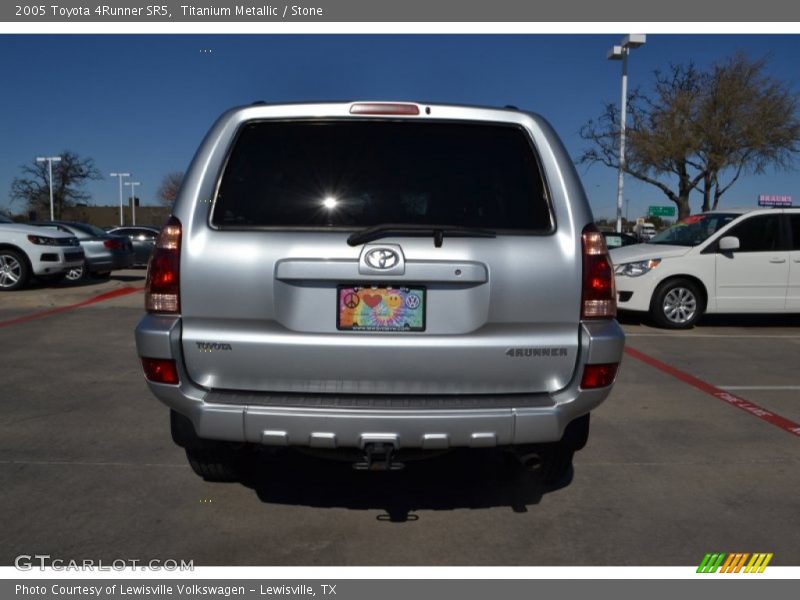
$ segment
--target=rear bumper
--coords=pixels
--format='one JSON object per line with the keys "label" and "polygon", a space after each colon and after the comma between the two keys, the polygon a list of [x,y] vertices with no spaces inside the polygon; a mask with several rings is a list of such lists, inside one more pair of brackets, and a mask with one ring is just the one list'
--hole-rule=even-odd
{"label": "rear bumper", "polygon": [[487,447],[558,441],[570,421],[595,409],[608,395],[612,387],[583,391],[579,386],[584,364],[620,363],[624,344],[624,334],[616,321],[583,322],[581,326],[581,346],[575,376],[567,387],[555,393],[491,396],[376,398],[333,397],[323,394],[298,396],[238,393],[204,389],[191,382],[183,365],[181,353],[181,321],[176,317],[145,315],[136,328],[137,351],[140,357],[175,359],[181,382],[178,386],[147,382],[153,394],[169,407],[190,418],[198,435],[203,438],[274,445],[289,445],[325,448],[362,447],[369,442],[389,442],[400,448],[442,449],[452,447]]}

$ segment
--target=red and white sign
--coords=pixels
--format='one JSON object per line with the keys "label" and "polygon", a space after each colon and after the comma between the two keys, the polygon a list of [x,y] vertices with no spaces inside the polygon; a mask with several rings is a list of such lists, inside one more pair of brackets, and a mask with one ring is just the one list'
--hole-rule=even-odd
{"label": "red and white sign", "polygon": [[758,206],[792,206],[792,196],[788,195],[773,195],[761,194],[758,198]]}

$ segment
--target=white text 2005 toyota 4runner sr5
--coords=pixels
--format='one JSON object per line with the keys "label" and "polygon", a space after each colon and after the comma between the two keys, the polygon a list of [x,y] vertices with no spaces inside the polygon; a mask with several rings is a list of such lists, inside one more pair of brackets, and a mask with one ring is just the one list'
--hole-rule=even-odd
{"label": "white text 2005 toyota 4runner sr5", "polygon": [[253,445],[294,446],[353,457],[360,468],[397,468],[407,456],[459,447],[508,449],[547,482],[568,474],[573,454],[587,443],[590,412],[609,395],[623,351],[624,336],[617,323],[613,274],[602,235],[596,230],[581,183],[558,137],[543,118],[517,110],[408,103],[358,102],[248,106],[228,111],[213,126],[195,156],[149,265],[145,315],[136,329],[137,347],[150,390],[171,409],[173,439],[184,448],[195,472],[209,480],[235,479],[243,450]]}

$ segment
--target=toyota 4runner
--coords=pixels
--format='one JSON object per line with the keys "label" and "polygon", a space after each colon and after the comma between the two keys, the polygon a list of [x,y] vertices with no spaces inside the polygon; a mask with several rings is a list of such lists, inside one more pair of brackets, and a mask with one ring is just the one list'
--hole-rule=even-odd
{"label": "toyota 4runner", "polygon": [[358,468],[398,468],[404,454],[463,447],[508,449],[547,481],[567,474],[573,454],[588,440],[589,413],[609,395],[623,351],[624,336],[615,319],[615,284],[603,237],[595,228],[585,194],[567,152],[546,120],[518,110],[409,103],[358,102],[279,105],[257,104],[228,111],[213,126],[192,161],[171,215],[158,239],[147,275],[146,314],[136,328],[137,348],[150,390],[171,409],[172,434],[198,474],[210,480],[235,479],[242,449],[250,445],[289,446],[356,454]]}

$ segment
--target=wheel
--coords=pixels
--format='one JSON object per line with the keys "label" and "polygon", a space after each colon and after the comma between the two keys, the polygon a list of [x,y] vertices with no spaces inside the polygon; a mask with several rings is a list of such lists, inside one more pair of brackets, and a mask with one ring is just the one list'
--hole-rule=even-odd
{"label": "wheel", "polygon": [[206,481],[215,482],[228,482],[239,481],[241,474],[241,462],[243,458],[239,445],[222,441],[204,439],[197,436],[192,423],[188,418],[172,410],[170,416],[173,441],[178,445],[183,447],[192,470]]}
{"label": "wheel", "polygon": [[200,449],[194,448],[185,448],[186,456],[193,471],[205,480],[211,482],[234,482],[239,480],[240,476],[238,463],[235,459],[235,452],[223,446],[224,442],[216,442],[220,445],[215,448]]}
{"label": "wheel", "polygon": [[704,294],[697,284],[687,279],[674,279],[667,282],[658,288],[651,303],[650,313],[656,324],[662,327],[672,329],[685,329],[693,327],[696,322],[703,313],[705,306]]}
{"label": "wheel", "polygon": [[542,464],[540,471],[537,475],[542,482],[546,484],[556,484],[561,482],[568,478],[572,469],[572,462],[575,450],[562,442],[558,442],[544,446],[541,453],[542,459]]}
{"label": "wheel", "polygon": [[66,275],[66,279],[70,281],[79,281],[85,278],[87,273],[86,265],[83,264],[78,267],[73,268],[68,271]]}
{"label": "wheel", "polygon": [[535,481],[548,485],[558,484],[568,480],[572,471],[572,462],[575,452],[582,449],[587,443],[589,431],[590,415],[586,414],[575,419],[568,424],[561,439],[557,442],[520,446],[514,450],[523,467],[530,472]]}
{"label": "wheel", "polygon": [[30,269],[26,257],[22,254],[14,250],[6,249],[0,251],[0,291],[8,291],[21,289],[26,285],[30,276]]}

